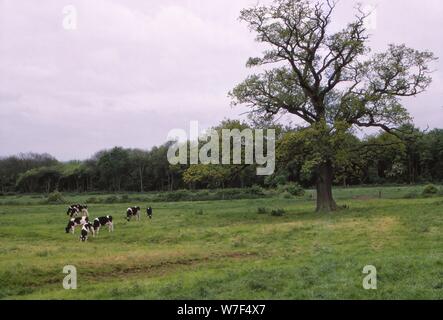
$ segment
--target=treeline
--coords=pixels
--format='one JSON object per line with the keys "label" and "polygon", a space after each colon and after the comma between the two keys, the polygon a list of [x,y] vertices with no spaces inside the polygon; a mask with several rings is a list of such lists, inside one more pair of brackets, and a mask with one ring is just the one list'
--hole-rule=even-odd
{"label": "treeline", "polygon": [[[315,182],[315,173],[311,168],[312,158],[306,159],[305,154],[311,154],[309,139],[318,138],[309,136],[310,132],[306,129],[275,126],[277,134],[277,161],[275,174],[267,177],[257,176],[255,165],[192,165],[170,165],[167,159],[167,153],[172,141],[148,150],[115,148],[98,152],[89,159],[82,161],[61,162],[48,154],[21,154],[0,159],[0,192],[48,193],[57,190],[65,192],[89,192],[94,191],[121,192],[171,191],[183,189],[226,188],[239,188],[255,186],[274,187],[292,182],[296,182],[304,187],[312,187]],[[334,164],[335,180],[336,185],[382,184],[387,183],[439,183],[443,181],[443,129],[436,129],[425,133],[413,127],[406,127],[407,135],[403,138],[384,133],[361,139],[350,133],[343,136]],[[224,120],[215,130],[239,128],[241,130],[252,126],[240,121]]]}

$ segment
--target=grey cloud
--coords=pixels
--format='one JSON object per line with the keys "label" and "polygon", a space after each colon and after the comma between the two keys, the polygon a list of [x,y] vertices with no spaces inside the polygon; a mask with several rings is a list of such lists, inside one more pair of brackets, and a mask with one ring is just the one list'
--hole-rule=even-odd
{"label": "grey cloud", "polygon": [[[245,60],[261,50],[245,26],[237,20],[241,8],[256,4],[256,0],[170,0],[164,1],[144,0],[73,0],[68,3],[52,0],[34,2],[23,0],[2,0],[0,6],[0,156],[25,151],[49,152],[61,159],[84,158],[98,150],[116,145],[146,148],[164,142],[169,130],[176,128],[187,129],[190,120],[199,120],[203,127],[213,125],[225,117],[237,117],[244,112],[244,108],[230,108],[227,92],[247,75]],[[375,51],[385,49],[388,43],[403,43],[419,49],[430,49],[443,59],[443,45],[439,38],[439,32],[442,28],[443,4],[438,0],[418,1],[384,0],[366,2],[377,5],[377,29],[373,31],[372,45]],[[443,120],[443,75],[440,60],[433,85],[429,91],[417,98],[405,102],[419,126],[440,127]],[[62,29],[62,10],[65,4],[73,4],[78,9],[78,29],[73,32]],[[339,4],[338,25],[352,16],[352,9],[357,1],[343,0]]]}

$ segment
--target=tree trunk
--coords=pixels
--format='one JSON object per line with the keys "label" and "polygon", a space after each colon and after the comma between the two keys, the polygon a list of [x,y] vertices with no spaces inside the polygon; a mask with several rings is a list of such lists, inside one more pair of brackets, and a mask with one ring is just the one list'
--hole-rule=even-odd
{"label": "tree trunk", "polygon": [[333,199],[332,192],[333,169],[330,161],[327,161],[319,166],[318,170],[317,185],[317,207],[316,212],[329,212],[337,210],[337,206],[335,200]]}
{"label": "tree trunk", "polygon": [[144,190],[143,181],[143,174],[144,168],[140,167],[139,166],[139,170],[140,184],[140,191],[142,194]]}

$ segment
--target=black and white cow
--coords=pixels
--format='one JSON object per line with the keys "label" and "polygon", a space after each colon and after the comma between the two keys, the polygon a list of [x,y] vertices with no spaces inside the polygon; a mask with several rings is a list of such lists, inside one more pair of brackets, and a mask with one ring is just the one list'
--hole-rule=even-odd
{"label": "black and white cow", "polygon": [[71,218],[77,217],[80,211],[77,206],[78,205],[72,205],[68,207],[67,214]]}
{"label": "black and white cow", "polygon": [[94,235],[98,235],[99,233],[100,228],[107,225],[108,227],[109,232],[113,232],[114,230],[113,220],[112,216],[108,215],[108,216],[96,218],[93,222]]}
{"label": "black and white cow", "polygon": [[84,242],[88,240],[89,234],[92,233],[94,237],[94,230],[93,225],[89,222],[83,225],[81,230],[80,241]]}
{"label": "black and white cow", "polygon": [[68,207],[67,214],[68,215],[72,218],[79,216],[81,212],[81,216],[84,217],[89,217],[88,206],[86,205],[75,204]]}
{"label": "black and white cow", "polygon": [[139,222],[140,218],[140,207],[130,207],[132,208],[128,208],[126,214],[127,215],[126,217],[127,221],[130,221],[132,217],[136,217],[136,218]]}
{"label": "black and white cow", "polygon": [[88,206],[86,205],[79,205],[79,209],[82,215],[82,216],[87,217],[89,217]]}
{"label": "black and white cow", "polygon": [[78,218],[73,218],[69,221],[67,226],[65,229],[66,233],[70,233],[70,232],[74,234],[75,228],[79,226],[82,226],[88,223],[89,221],[88,217],[76,217]]}
{"label": "black and white cow", "polygon": [[148,207],[147,210],[147,215],[149,219],[152,219],[153,211],[151,207]]}

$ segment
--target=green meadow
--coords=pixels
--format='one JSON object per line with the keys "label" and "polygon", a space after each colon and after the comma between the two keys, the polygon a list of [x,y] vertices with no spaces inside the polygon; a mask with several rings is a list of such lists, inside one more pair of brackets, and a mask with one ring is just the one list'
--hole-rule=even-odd
{"label": "green meadow", "polygon": [[[443,197],[438,195],[431,197],[419,197],[422,187],[391,187],[384,188],[335,189],[336,200],[344,208],[335,214],[314,214],[315,203],[312,191],[299,198],[270,197],[265,199],[182,202],[135,203],[130,194],[128,203],[90,204],[90,217],[109,215],[114,216],[115,232],[110,234],[104,227],[99,236],[84,243],[79,242],[79,228],[74,235],[64,233],[67,222],[66,204],[58,205],[43,204],[39,195],[0,196],[0,299],[297,299],[443,299]],[[78,274],[78,290],[65,290],[62,286],[65,265],[76,266]],[[367,264],[377,267],[377,290],[365,290],[362,285],[365,275],[361,272]],[[142,220],[127,222],[124,218],[126,207],[137,204],[143,208]],[[67,202],[82,202],[91,195],[66,195]],[[153,220],[148,220],[143,210],[149,205],[155,210]],[[284,215],[272,215],[272,210],[283,209]]]}

